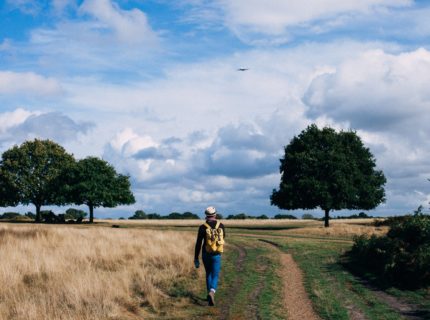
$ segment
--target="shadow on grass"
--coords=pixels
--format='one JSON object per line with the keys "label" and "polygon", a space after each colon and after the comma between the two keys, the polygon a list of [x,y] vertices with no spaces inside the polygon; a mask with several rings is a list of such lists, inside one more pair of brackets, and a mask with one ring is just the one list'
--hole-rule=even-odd
{"label": "shadow on grass", "polygon": [[207,298],[205,297],[203,298],[199,296],[192,294],[191,293],[188,297],[193,303],[194,304],[200,306],[207,306],[208,304]]}
{"label": "shadow on grass", "polygon": [[189,299],[192,303],[193,304],[199,306],[207,306],[207,296],[203,297],[192,289],[194,284],[193,283],[190,279],[181,279],[170,287],[168,294],[170,297],[175,298],[185,298]]}

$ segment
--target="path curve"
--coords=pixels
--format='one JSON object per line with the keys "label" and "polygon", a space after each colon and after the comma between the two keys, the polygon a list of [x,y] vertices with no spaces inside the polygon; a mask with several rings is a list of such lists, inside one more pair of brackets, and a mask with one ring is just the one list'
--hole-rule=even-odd
{"label": "path curve", "polygon": [[303,276],[302,271],[294,260],[291,254],[284,253],[279,248],[279,244],[265,239],[259,239],[260,241],[271,244],[276,247],[280,255],[281,268],[280,273],[281,279],[283,279],[284,285],[284,304],[287,310],[287,319],[292,320],[320,320],[320,319],[313,309],[312,304],[304,287]]}

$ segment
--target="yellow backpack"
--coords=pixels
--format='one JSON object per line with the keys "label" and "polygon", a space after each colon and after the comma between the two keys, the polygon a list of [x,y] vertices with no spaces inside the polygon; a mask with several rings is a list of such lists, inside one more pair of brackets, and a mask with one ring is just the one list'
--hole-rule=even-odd
{"label": "yellow backpack", "polygon": [[214,228],[210,228],[212,227],[207,223],[203,223],[206,228],[205,241],[205,246],[206,252],[211,253],[222,253],[223,251],[224,239],[223,229],[218,227],[221,225],[219,220]]}

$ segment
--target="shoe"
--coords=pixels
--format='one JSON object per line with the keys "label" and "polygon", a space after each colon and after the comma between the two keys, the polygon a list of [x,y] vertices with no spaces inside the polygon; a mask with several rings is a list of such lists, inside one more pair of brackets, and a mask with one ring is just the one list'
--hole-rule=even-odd
{"label": "shoe", "polygon": [[208,295],[208,302],[209,306],[214,306],[215,304],[215,296],[214,298],[215,293],[212,291],[210,291]]}

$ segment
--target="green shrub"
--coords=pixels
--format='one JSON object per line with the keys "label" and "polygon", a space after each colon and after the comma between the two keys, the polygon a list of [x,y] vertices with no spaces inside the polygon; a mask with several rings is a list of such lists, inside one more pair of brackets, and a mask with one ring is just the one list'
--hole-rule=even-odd
{"label": "green shrub", "polygon": [[357,215],[358,214],[354,214],[349,216],[337,216],[336,219],[366,219],[375,218],[372,216],[367,215],[365,212],[361,212]]}
{"label": "green shrub", "polygon": [[394,218],[390,220],[390,228],[386,236],[378,237],[374,235],[370,237],[363,235],[355,238],[353,247],[349,254],[352,262],[363,267],[368,271],[376,275],[385,282],[405,287],[418,287],[430,285],[430,217],[417,212],[415,215],[410,215],[399,218]]}
{"label": "green shrub", "polygon": [[160,215],[156,213],[149,213],[151,214],[147,214],[147,219],[160,219],[162,218],[161,215]]}
{"label": "green shrub", "polygon": [[186,219],[199,219],[198,215],[194,214],[190,212],[184,212],[183,214],[175,212],[173,212],[168,215],[168,216],[162,218],[169,219],[181,219],[179,220]]}
{"label": "green shrub", "polygon": [[0,216],[0,219],[14,219],[19,216],[21,216],[21,214],[16,212],[4,212],[6,213],[2,213],[4,214]]}
{"label": "green shrub", "polygon": [[85,211],[78,209],[70,208],[66,210],[65,215],[65,219],[67,220],[71,219],[76,220],[80,218],[84,218],[88,215],[87,214]]}
{"label": "green shrub", "polygon": [[142,210],[137,210],[134,215],[128,218],[128,219],[135,220],[141,220],[148,219],[147,214]]}
{"label": "green shrub", "polygon": [[302,215],[302,219],[307,220],[312,220],[316,218],[312,215],[313,214],[306,213]]}
{"label": "green shrub", "polygon": [[182,215],[182,219],[200,219],[199,216],[191,212],[184,212]]}
{"label": "green shrub", "polygon": [[244,220],[250,218],[249,216],[244,213],[240,213],[236,215],[229,215],[227,218],[227,220],[233,219]]}

